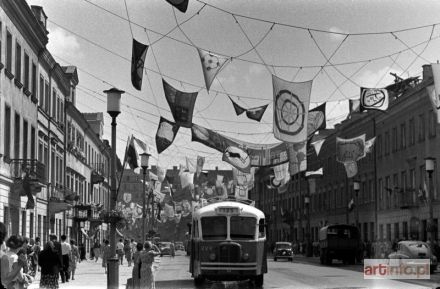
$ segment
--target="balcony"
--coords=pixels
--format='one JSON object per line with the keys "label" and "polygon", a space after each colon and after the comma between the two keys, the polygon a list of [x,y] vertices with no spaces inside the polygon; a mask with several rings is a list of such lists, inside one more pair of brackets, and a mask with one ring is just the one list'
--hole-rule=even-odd
{"label": "balcony", "polygon": [[80,205],[75,205],[73,209],[73,219],[78,222],[80,222],[87,221],[89,218],[89,213],[91,210],[91,205],[86,205],[78,204]]}
{"label": "balcony", "polygon": [[64,190],[62,186],[58,185],[54,186],[51,186],[50,193],[50,197],[53,198],[60,200],[64,200]]}
{"label": "balcony", "polygon": [[41,188],[45,186],[47,182],[46,173],[46,168],[44,164],[36,160],[22,159],[12,159],[10,165],[10,169],[11,177],[14,181],[14,185],[19,189],[23,189],[24,190],[29,188],[33,195],[34,194],[41,192]]}
{"label": "balcony", "polygon": [[404,190],[399,191],[398,198],[398,202],[400,209],[409,209],[420,206],[419,205],[419,199],[418,201],[417,197],[415,201],[413,198],[414,189],[408,189],[410,190],[402,191]]}

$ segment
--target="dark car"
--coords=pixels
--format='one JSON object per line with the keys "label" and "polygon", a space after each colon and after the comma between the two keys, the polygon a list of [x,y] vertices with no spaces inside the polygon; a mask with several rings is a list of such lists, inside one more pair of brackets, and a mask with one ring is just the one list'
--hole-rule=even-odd
{"label": "dark car", "polygon": [[175,242],[175,247],[176,251],[179,250],[184,251],[185,249],[184,244],[183,246],[183,242]]}
{"label": "dark car", "polygon": [[293,261],[293,257],[292,244],[289,242],[276,242],[275,247],[273,253],[274,261],[277,261],[277,259],[282,259],[282,258],[286,259],[290,261]]}
{"label": "dark car", "polygon": [[160,256],[167,255],[171,255],[171,242],[161,242],[160,245]]}

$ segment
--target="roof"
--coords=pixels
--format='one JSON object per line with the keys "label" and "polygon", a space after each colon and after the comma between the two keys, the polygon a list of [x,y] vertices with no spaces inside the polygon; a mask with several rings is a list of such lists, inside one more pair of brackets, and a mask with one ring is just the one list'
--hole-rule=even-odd
{"label": "roof", "polygon": [[289,242],[277,242],[274,244],[278,245],[277,244],[283,245],[281,244],[291,245],[291,243]]}
{"label": "roof", "polygon": [[202,215],[214,215],[214,209],[218,206],[240,207],[242,214],[246,214],[246,213],[258,216],[258,218],[264,218],[264,213],[260,210],[252,206],[242,203],[234,201],[222,201],[220,202],[212,203],[205,206],[196,211],[193,215],[193,219],[201,216]]}

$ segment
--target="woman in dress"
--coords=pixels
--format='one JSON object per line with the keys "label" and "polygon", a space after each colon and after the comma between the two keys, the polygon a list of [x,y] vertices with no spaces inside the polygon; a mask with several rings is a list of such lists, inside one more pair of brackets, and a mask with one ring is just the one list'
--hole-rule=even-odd
{"label": "woman in dress", "polygon": [[[8,256],[2,249],[0,252],[1,263],[1,267],[0,269],[1,273],[0,284],[0,289],[13,288],[13,280],[17,278],[17,277],[23,269],[26,264],[26,260],[23,258],[19,258],[17,264],[13,269],[10,265]],[[0,222],[0,245],[4,246],[4,240],[6,237],[6,228],[4,224]]]}
{"label": "woman in dress", "polygon": [[79,250],[77,246],[76,247],[76,242],[73,240],[70,241],[71,247],[71,255],[69,259],[69,266],[71,274],[71,279],[74,280],[76,279],[74,277],[77,265],[77,262],[81,262],[80,257]]}
{"label": "woman in dress", "polygon": [[136,250],[133,255],[133,261],[134,267],[133,265],[132,275],[133,289],[139,289],[140,287],[140,260],[139,262],[140,255],[143,249],[143,244],[141,243],[137,243],[136,246]]}
{"label": "woman in dress", "polygon": [[151,244],[148,240],[144,245],[145,250],[141,252],[136,265],[140,266],[140,288],[145,289],[155,289],[155,284],[153,270],[152,266],[154,261],[154,257],[155,255],[152,249]]}
{"label": "woman in dress", "polygon": [[105,273],[107,273],[107,261],[109,257],[110,259],[110,251],[109,240],[105,240],[104,242],[104,246],[102,248],[102,253],[101,251],[102,257],[102,267],[106,268],[105,269]]}
{"label": "woman in dress", "polygon": [[132,248],[131,248],[129,240],[126,239],[124,242],[124,252],[128,265],[128,267],[131,267],[132,259]]}
{"label": "woman in dress", "polygon": [[56,252],[54,252],[54,245],[52,241],[48,241],[44,246],[44,248],[39,255],[38,261],[41,268],[40,288],[49,289],[58,289],[59,287],[58,283],[59,273],[61,266],[60,258]]}

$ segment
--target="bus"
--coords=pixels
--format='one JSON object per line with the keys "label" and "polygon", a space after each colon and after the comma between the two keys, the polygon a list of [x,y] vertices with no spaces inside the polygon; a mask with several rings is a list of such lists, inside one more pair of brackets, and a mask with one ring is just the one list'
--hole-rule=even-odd
{"label": "bus", "polygon": [[333,260],[333,259],[342,260],[346,264],[354,264],[361,248],[361,238],[359,229],[356,226],[341,224],[331,225],[321,228],[319,232],[320,254],[320,260],[321,264],[331,265]]}
{"label": "bus", "polygon": [[264,280],[264,274],[267,273],[266,234],[265,216],[263,212],[251,205],[251,201],[231,198],[224,200],[208,200],[208,204],[194,212],[192,218],[190,268],[196,286],[201,285],[205,279],[217,281],[249,280],[254,283],[256,287],[262,287]]}

